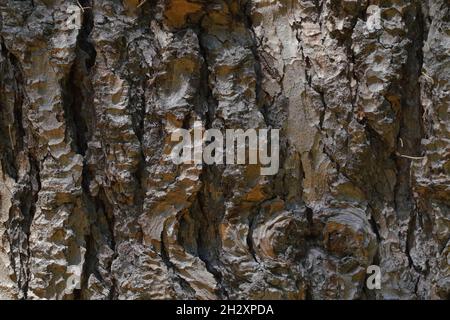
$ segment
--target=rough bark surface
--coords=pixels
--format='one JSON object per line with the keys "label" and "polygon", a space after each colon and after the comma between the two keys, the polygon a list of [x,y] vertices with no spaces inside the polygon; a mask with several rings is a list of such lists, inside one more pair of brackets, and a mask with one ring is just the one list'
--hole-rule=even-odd
{"label": "rough bark surface", "polygon": [[[447,299],[450,295],[450,6],[449,0],[87,0],[73,1],[49,0],[0,1],[0,299],[373,299]],[[281,128],[281,166],[277,176],[261,176],[256,165],[176,165],[166,159],[173,145],[169,135],[178,128],[193,128],[194,121],[201,121],[206,128]],[[382,274],[382,289],[371,291],[365,285],[367,266],[379,264]],[[67,29],[68,5],[81,5],[81,29]]]}

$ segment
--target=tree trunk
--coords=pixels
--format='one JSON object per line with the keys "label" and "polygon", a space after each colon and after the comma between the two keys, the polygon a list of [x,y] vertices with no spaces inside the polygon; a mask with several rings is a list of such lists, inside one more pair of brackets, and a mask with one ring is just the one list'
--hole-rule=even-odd
{"label": "tree trunk", "polygon": [[[448,0],[84,0],[0,0],[0,299],[23,299],[447,299],[450,294],[450,5]],[[167,159],[173,144],[170,136],[177,128],[192,129],[197,120],[207,129],[280,128],[280,169],[275,176],[261,176],[258,165],[175,164]],[[371,291],[366,284],[368,266],[380,266],[381,288]]]}

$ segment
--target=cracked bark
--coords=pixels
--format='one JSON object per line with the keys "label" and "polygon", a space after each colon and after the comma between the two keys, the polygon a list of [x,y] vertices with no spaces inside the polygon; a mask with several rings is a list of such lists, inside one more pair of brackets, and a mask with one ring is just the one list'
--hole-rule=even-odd
{"label": "cracked bark", "polygon": [[[11,299],[221,299],[448,299],[450,292],[449,93],[450,81],[450,8],[447,0],[282,0],[164,0],[140,1],[82,0],[80,29],[67,29],[68,5],[77,5],[77,1],[0,1],[0,297]],[[280,170],[276,176],[260,176],[258,165],[175,165],[164,160],[173,146],[169,135],[178,128],[193,129],[194,121],[201,121],[205,128],[280,128]],[[382,290],[365,289],[366,267],[377,263],[382,270]]]}

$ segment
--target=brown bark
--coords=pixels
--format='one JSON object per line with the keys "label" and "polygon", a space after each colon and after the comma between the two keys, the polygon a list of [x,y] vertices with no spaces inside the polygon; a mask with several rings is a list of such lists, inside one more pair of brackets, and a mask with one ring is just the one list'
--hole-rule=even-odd
{"label": "brown bark", "polygon": [[[450,293],[450,119],[450,5],[448,0],[121,0],[32,0],[22,1],[0,0],[0,298],[53,299],[366,299],[447,299]],[[201,121],[205,128],[281,128],[280,170],[276,176],[261,176],[256,165],[176,165],[166,159],[172,145],[170,134],[177,128],[193,128],[194,121]],[[365,284],[369,265],[381,266],[382,289],[369,291]],[[82,5],[79,29],[68,29],[69,5]]]}

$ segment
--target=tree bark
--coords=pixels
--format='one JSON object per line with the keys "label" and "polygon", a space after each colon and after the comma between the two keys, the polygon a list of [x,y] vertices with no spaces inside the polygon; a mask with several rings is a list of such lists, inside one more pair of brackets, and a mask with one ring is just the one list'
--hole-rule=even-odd
{"label": "tree bark", "polygon": [[[448,299],[450,295],[450,3],[446,0],[87,0],[73,1],[52,0],[0,1],[0,299]],[[258,165],[176,165],[166,159],[173,145],[169,136],[178,128],[192,129],[197,120],[207,129],[280,128],[280,170],[276,176],[259,175]],[[381,289],[369,290],[366,285],[367,269],[371,264],[381,267]],[[78,28],[67,27],[71,18],[82,21]]]}

